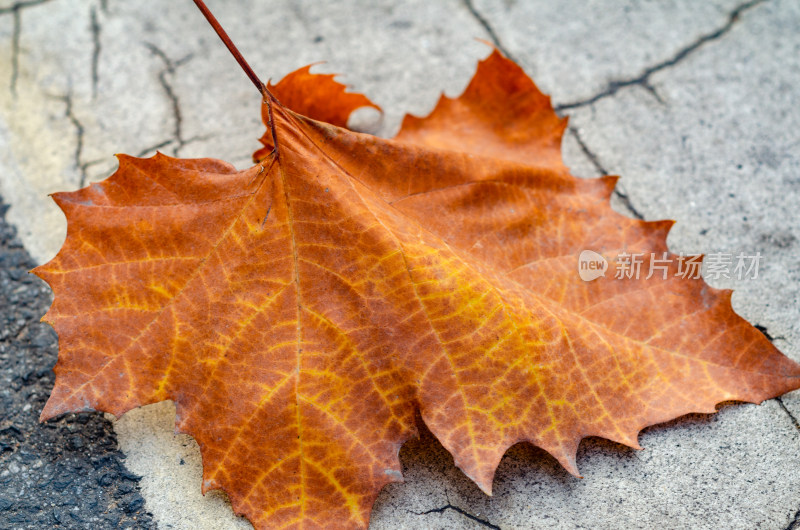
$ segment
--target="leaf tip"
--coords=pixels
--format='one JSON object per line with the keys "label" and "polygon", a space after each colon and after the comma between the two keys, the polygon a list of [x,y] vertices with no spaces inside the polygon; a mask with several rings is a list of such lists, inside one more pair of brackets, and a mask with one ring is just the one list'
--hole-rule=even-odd
{"label": "leaf tip", "polygon": [[496,44],[486,39],[479,37],[475,37],[474,40],[481,43],[486,45],[492,49],[493,53],[497,53],[501,58],[507,58],[504,53],[500,50]]}
{"label": "leaf tip", "polygon": [[576,454],[574,454],[566,457],[558,458],[559,463],[572,475],[576,478],[582,479],[583,477],[580,473],[577,465],[576,458]]}
{"label": "leaf tip", "polygon": [[488,496],[493,496],[493,477],[488,479],[478,480],[470,475],[469,477],[478,487],[482,492]]}

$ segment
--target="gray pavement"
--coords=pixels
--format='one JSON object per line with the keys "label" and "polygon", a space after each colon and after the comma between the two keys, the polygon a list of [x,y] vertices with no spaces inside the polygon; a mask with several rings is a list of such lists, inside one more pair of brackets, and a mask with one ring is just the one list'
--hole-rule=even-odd
{"label": "gray pavement", "polygon": [[[786,354],[800,362],[800,240],[800,5],[796,0],[623,2],[446,0],[401,2],[352,0],[340,1],[208,1],[258,72],[274,79],[309,62],[328,60],[319,71],[334,71],[386,109],[382,122],[365,124],[382,135],[392,135],[404,113],[427,114],[442,91],[456,96],[488,50],[473,37],[492,40],[525,68],[571,122],[564,144],[565,159],[577,176],[623,175],[612,203],[623,213],[648,219],[677,219],[668,241],[673,252],[762,253],[758,279],[743,281],[708,278],[713,286],[735,288],[734,309],[765,331]],[[169,2],[35,0],[17,3],[0,0],[0,193],[11,206],[8,215],[33,258],[40,263],[55,254],[64,238],[64,218],[45,194],[108,176],[115,166],[113,152],[148,155],[159,149],[170,155],[217,157],[245,168],[261,133],[257,94],[188,0]],[[492,498],[486,497],[453,466],[452,460],[430,435],[406,444],[401,452],[406,483],[387,486],[375,505],[372,528],[769,528],[795,528],[800,520],[800,391],[762,405],[727,405],[715,416],[692,416],[644,431],[639,452],[594,438],[583,443],[577,462],[585,478],[573,479],[542,451],[523,445],[512,448],[499,467]],[[249,526],[232,514],[223,494],[200,495],[200,454],[190,437],[173,435],[174,408],[168,402],[130,412],[113,425],[129,470],[142,476],[140,487],[154,520],[163,528],[229,528]]]}

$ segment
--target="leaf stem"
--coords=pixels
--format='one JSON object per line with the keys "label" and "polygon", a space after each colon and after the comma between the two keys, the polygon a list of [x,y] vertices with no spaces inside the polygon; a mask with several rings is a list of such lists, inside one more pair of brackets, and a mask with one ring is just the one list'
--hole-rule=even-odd
{"label": "leaf stem", "polygon": [[272,103],[280,103],[274,95],[267,88],[244,58],[227,33],[207,6],[203,0],[193,0],[195,4],[202,13],[248,77],[259,91],[268,107],[269,125],[273,140],[273,148],[276,153],[278,148],[277,138],[273,116]]}
{"label": "leaf stem", "polygon": [[262,95],[271,100],[276,100],[269,91],[241,54],[219,22],[206,5],[203,0],[193,0],[196,5],[199,9],[243,70]]}

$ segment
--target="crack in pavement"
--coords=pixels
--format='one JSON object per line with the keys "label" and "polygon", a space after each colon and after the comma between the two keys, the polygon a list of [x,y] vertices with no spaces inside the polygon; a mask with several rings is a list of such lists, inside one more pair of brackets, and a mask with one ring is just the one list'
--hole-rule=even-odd
{"label": "crack in pavement", "polygon": [[0,8],[0,15],[17,12],[26,8],[46,3],[52,0],[28,0],[18,2],[10,6]]}
{"label": "crack in pavement", "polygon": [[783,410],[789,417],[793,424],[796,429],[800,430],[800,422],[788,408],[785,404],[781,396],[775,398],[779,405]]}
{"label": "crack in pavement", "polygon": [[568,130],[576,140],[581,150],[598,172],[602,175],[610,175],[609,171],[601,164],[598,158],[587,146],[578,132],[574,127],[569,127]]}
{"label": "crack in pavement", "polygon": [[[777,396],[775,400],[781,408],[787,415],[796,429],[800,430],[800,422],[788,408],[784,402],[782,396]],[[786,340],[784,336],[772,336],[764,325],[760,324],[754,324],[754,327],[764,335],[770,342],[774,342],[776,340]],[[798,528],[792,525],[796,523],[800,524],[800,511],[795,516],[794,520],[787,529],[792,528]]]}
{"label": "crack in pavement", "polygon": [[17,94],[16,89],[17,82],[19,75],[19,62],[21,29],[21,12],[27,8],[43,4],[52,0],[29,0],[16,3],[8,7],[0,8],[0,16],[7,14],[13,14],[13,23],[11,47],[11,70],[10,91],[15,98]]}
{"label": "crack in pavement", "polygon": [[795,513],[793,518],[785,528],[784,530],[796,530],[800,529],[800,509]]}
{"label": "crack in pavement", "polygon": [[75,166],[80,172],[79,188],[85,187],[87,176],[87,169],[90,164],[84,163],[82,160],[85,129],[83,125],[74,113],[73,104],[73,100],[71,92],[61,96],[54,96],[66,105],[65,115],[73,125],[76,131],[76,146],[73,157]]}
{"label": "crack in pavement", "polygon": [[590,105],[607,97],[615,95],[621,89],[632,86],[641,86],[650,92],[662,103],[661,99],[650,82],[650,78],[654,74],[677,64],[707,43],[719,39],[729,32],[739,20],[744,12],[768,0],[752,0],[740,5],[731,11],[725,24],[713,31],[701,36],[693,42],[681,49],[670,58],[646,69],[639,75],[633,78],[610,81],[604,90],[590,97],[585,99],[559,105],[555,107],[556,112]]}
{"label": "crack in pavement", "polygon": [[[138,152],[135,156],[137,158],[142,158],[146,154],[153,150],[157,150],[170,144],[175,140],[169,139],[164,141],[163,141],[154,145],[147,147]],[[191,141],[192,139],[188,140]]]}
{"label": "crack in pavement", "polygon": [[515,62],[517,62],[502,43],[494,29],[489,22],[477,9],[474,5],[472,0],[462,0],[466,8],[470,13],[489,35],[490,39],[495,46],[499,50],[507,57]]}
{"label": "crack in pavement", "polygon": [[91,62],[92,97],[91,98],[96,99],[99,79],[99,59],[101,51],[101,42],[100,38],[101,34],[101,26],[97,14],[96,8],[93,5],[90,10],[90,27],[92,35],[93,47]]}
{"label": "crack in pavement", "polygon": [[176,61],[172,61],[163,50],[151,43],[146,42],[144,43],[153,55],[157,57],[164,63],[165,67],[158,75],[160,83],[165,93],[171,104],[174,122],[174,126],[173,135],[176,145],[173,149],[173,155],[178,156],[180,150],[188,143],[199,138],[195,137],[188,139],[183,139],[183,119],[181,111],[179,99],[168,77],[176,73],[177,68],[188,62],[194,56],[190,54]]}
{"label": "crack in pavement", "polygon": [[[570,126],[568,131],[572,134],[584,154],[595,168],[599,172],[603,175],[609,175],[610,173],[601,163],[597,155],[590,150],[576,129]],[[636,208],[633,204],[629,196],[615,187],[613,193],[617,196],[633,218],[644,220],[644,216]]]}
{"label": "crack in pavement", "polygon": [[[775,400],[781,408],[790,419],[793,425],[796,429],[800,430],[800,422],[784,403],[782,396],[777,396]],[[772,336],[768,331],[766,327],[760,324],[754,324],[754,327],[760,331],[770,342],[774,342],[774,340],[786,340],[784,336]],[[787,528],[787,530],[792,530],[800,527],[800,510],[798,510],[793,520]]]}
{"label": "crack in pavement", "polygon": [[12,56],[12,67],[10,85],[10,91],[15,99],[17,95],[16,87],[19,74],[19,45],[21,29],[21,17],[19,11],[15,10],[13,13],[13,24],[11,50]]}
{"label": "crack in pavement", "polygon": [[[176,142],[176,139],[172,138],[157,143],[153,145],[144,148],[137,152],[134,156],[138,158],[141,158],[152,151],[157,151],[160,149]],[[207,135],[197,135],[184,140],[183,144],[178,147],[178,149],[185,147],[197,141],[207,140],[213,138],[214,134],[209,134]]]}
{"label": "crack in pavement", "polygon": [[629,212],[635,218],[641,220],[645,220],[643,215],[636,209],[631,200],[629,196],[625,193],[616,188],[613,193],[614,193]]}
{"label": "crack in pavement", "polygon": [[502,530],[499,526],[495,525],[488,521],[481,519],[457,506],[451,505],[448,499],[448,503],[444,506],[432,509],[422,512],[410,512],[419,515],[425,515],[433,513],[442,513],[448,510],[452,510],[474,521],[483,526],[497,530]]}

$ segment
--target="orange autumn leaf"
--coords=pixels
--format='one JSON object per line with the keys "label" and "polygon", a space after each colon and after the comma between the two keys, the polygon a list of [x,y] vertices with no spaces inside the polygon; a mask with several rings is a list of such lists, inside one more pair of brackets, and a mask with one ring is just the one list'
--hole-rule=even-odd
{"label": "orange autumn leaf", "polygon": [[[566,123],[518,66],[495,51],[483,62],[462,97],[442,100],[428,118],[407,118],[397,138],[390,141],[314,120],[314,104],[309,118],[273,102],[267,152],[258,164],[242,172],[219,160],[119,157],[120,169],[103,182],[54,197],[68,219],[67,240],[56,258],[34,271],[52,286],[56,298],[46,317],[61,337],[56,386],[41,416],[44,420],[70,411],[103,410],[118,416],[137,406],[172,399],[177,406],[177,430],[195,436],[203,455],[203,489],[224,488],[236,510],[259,528],[364,528],[380,488],[402,478],[398,450],[415,432],[415,412],[454,457],[456,465],[488,494],[499,459],[510,446],[525,440],[545,449],[576,475],[576,448],[583,437],[599,436],[635,447],[640,429],[692,412],[714,412],[716,403],[731,400],[758,402],[800,387],[800,368],[730,308],[730,293],[678,275],[676,260],[650,278],[615,279],[612,273],[587,283],[577,274],[578,255],[587,248],[610,258],[626,253],[662,258],[671,221],[645,222],[616,214],[607,203],[617,178],[577,179],[562,164],[559,143]],[[331,104],[350,108],[341,94],[331,96]],[[280,93],[292,94],[293,84],[287,80]]]}

